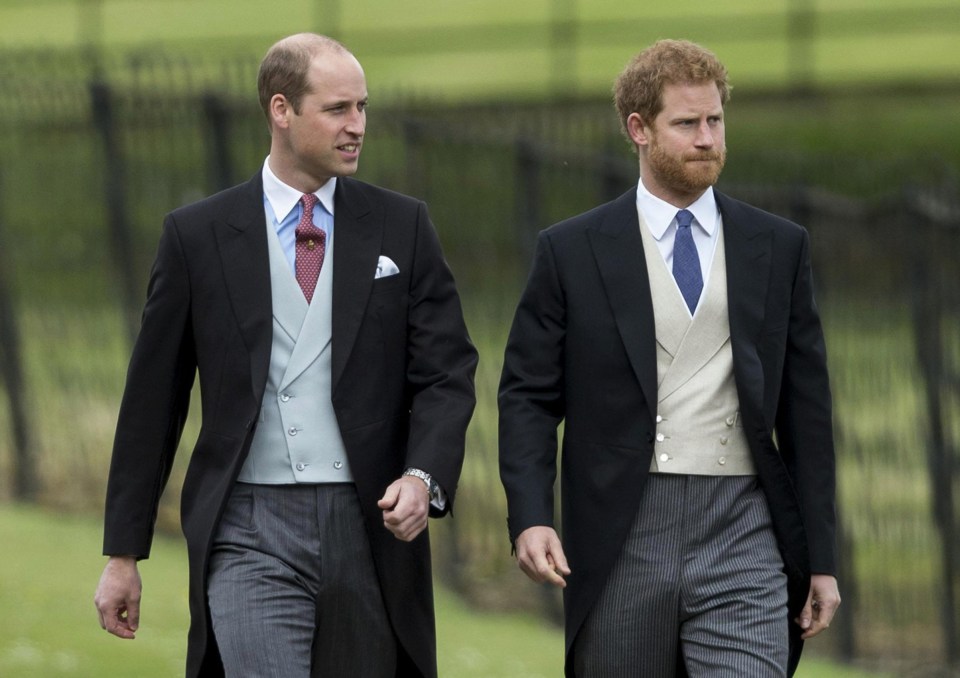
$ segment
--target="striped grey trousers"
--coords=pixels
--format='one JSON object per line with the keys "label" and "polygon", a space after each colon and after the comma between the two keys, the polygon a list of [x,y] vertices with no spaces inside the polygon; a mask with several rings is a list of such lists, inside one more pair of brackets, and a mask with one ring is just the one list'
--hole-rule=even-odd
{"label": "striped grey trousers", "polygon": [[573,644],[573,662],[577,678],[673,678],[686,672],[692,678],[781,678],[786,676],[789,645],[786,578],[771,523],[767,502],[754,476],[704,476],[651,474],[645,487],[638,515],[604,588]]}
{"label": "striped grey trousers", "polygon": [[338,678],[342,676],[395,676],[396,667],[396,641],[385,609],[355,488],[352,484],[288,485],[259,485],[236,483],[213,543],[208,579],[208,599],[214,634],[228,678]]}

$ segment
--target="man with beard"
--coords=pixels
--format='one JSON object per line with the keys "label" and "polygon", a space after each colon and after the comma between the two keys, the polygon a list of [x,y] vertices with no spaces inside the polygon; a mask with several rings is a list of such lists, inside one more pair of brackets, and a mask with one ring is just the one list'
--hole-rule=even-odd
{"label": "man with beard", "polygon": [[[640,182],[620,198],[541,232],[533,265],[510,332],[499,393],[501,477],[507,493],[510,535],[521,568],[531,579],[564,588],[567,676],[750,676],[754,678],[793,675],[803,641],[827,628],[839,603],[834,538],[835,472],[831,402],[822,329],[813,295],[808,234],[802,227],[728,197],[713,188],[725,162],[724,107],[730,92],[725,68],[710,51],[686,41],[662,40],[636,56],[617,79],[614,98],[624,132],[639,154]],[[561,481],[562,543],[553,526],[558,425],[564,423]]]}

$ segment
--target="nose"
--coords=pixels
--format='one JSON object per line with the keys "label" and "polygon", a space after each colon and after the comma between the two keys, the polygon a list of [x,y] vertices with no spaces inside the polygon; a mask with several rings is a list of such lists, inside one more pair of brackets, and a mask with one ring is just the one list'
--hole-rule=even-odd
{"label": "nose", "polygon": [[357,136],[363,136],[365,129],[365,111],[357,109],[354,109],[349,118],[345,127],[346,131]]}
{"label": "nose", "polygon": [[711,148],[715,143],[713,131],[708,121],[704,120],[699,126],[695,142],[698,147],[705,148]]}

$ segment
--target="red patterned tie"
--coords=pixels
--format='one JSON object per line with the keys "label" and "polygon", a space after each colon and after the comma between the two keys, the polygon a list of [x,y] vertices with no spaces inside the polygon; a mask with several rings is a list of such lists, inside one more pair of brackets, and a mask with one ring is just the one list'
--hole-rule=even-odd
{"label": "red patterned tie", "polygon": [[296,230],[295,264],[296,278],[308,302],[311,302],[325,255],[326,233],[313,224],[313,209],[319,199],[313,194],[305,194],[301,199],[303,206],[303,212]]}

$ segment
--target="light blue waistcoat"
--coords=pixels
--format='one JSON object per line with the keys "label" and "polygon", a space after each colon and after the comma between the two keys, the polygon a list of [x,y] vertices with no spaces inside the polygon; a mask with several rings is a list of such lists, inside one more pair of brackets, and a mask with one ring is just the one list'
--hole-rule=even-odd
{"label": "light blue waistcoat", "polygon": [[273,339],[268,377],[259,421],[249,454],[238,478],[241,482],[269,484],[352,482],[353,478],[331,400],[333,240],[328,241],[324,261],[312,301],[308,304],[285,257],[274,227],[267,223],[273,314]]}

